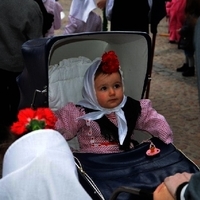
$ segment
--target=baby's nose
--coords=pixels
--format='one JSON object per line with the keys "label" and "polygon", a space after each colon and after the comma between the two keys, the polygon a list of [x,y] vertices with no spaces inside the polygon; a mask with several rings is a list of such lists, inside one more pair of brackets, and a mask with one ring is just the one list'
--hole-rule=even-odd
{"label": "baby's nose", "polygon": [[112,88],[110,88],[109,93],[110,95],[114,95],[115,94],[115,90]]}

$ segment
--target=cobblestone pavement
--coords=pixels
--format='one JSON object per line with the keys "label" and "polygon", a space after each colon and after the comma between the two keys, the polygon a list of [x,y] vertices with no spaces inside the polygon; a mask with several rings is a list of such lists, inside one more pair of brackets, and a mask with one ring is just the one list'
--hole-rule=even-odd
{"label": "cobblestone pavement", "polygon": [[197,77],[183,77],[180,72],[176,72],[176,68],[181,66],[185,62],[183,51],[178,49],[176,44],[170,44],[168,41],[168,37],[162,35],[168,32],[167,23],[164,18],[158,25],[158,33],[156,39],[156,45],[155,49],[151,88],[149,98],[152,100],[153,104],[157,111],[164,115],[169,123],[174,133],[174,144],[180,149],[200,167],[200,128],[199,123],[200,117],[198,99],[197,81]]}

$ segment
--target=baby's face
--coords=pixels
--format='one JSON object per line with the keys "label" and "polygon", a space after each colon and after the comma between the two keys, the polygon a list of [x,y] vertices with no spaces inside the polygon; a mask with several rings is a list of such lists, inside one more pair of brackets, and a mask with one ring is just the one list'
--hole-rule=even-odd
{"label": "baby's face", "polygon": [[114,73],[110,74],[100,74],[96,77],[94,81],[97,100],[100,106],[104,108],[110,108],[108,109],[114,108],[120,104],[122,102],[123,98],[123,86],[121,77],[118,71]]}

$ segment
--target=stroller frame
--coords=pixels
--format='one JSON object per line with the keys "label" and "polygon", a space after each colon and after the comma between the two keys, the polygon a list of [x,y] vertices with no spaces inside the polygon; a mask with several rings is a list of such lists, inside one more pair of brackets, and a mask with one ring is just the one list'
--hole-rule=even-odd
{"label": "stroller frame", "polygon": [[[51,65],[58,64],[61,60],[74,57],[84,56],[92,60],[102,55],[104,51],[113,50],[117,53],[124,74],[125,84],[125,93],[130,96],[138,100],[144,98],[147,87],[151,79],[151,40],[148,34],[140,32],[97,32],[93,33],[85,33],[63,36],[58,36],[50,38],[46,38],[31,40],[23,44],[22,48],[22,52],[25,64],[25,68],[18,80],[18,82],[21,94],[21,99],[19,108],[30,107],[33,103],[33,97],[37,91],[37,97],[34,101],[34,106],[36,107],[49,106],[48,91],[49,91],[48,68]],[[46,94],[42,91],[46,90]]]}
{"label": "stroller frame", "polygon": [[[102,55],[105,51],[114,50],[118,56],[123,73],[124,78],[125,90],[126,95],[138,100],[142,98],[146,98],[145,93],[150,85],[152,66],[151,43],[151,38],[147,33],[139,32],[126,32],[115,31],[111,32],[104,32],[84,33],[62,36],[58,36],[50,38],[44,38],[31,40],[23,44],[22,49],[22,53],[24,58],[25,68],[18,80],[21,96],[19,107],[19,109],[27,107],[49,107],[56,110],[63,106],[68,102],[71,101],[75,103],[82,98],[81,93],[81,88],[73,88],[65,94],[64,94],[69,87],[66,85],[61,88],[58,88],[51,92],[49,91],[51,88],[49,80],[49,66],[55,65],[64,59],[77,58],[75,57],[84,56],[92,60]],[[150,137],[146,132],[136,131],[135,136],[139,142]],[[73,139],[76,141],[70,141],[72,146],[78,147],[76,139]],[[56,106],[52,105],[53,99],[55,97],[54,101],[59,102]],[[50,97],[50,93],[54,93],[54,97]],[[76,78],[75,81],[72,85],[77,85]],[[79,94],[75,99],[74,93]],[[60,99],[62,99],[62,104],[60,103]]]}

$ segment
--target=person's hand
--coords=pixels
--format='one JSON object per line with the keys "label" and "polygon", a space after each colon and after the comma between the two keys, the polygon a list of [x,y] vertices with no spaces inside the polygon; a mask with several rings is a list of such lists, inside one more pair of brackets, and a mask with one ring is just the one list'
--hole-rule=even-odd
{"label": "person's hand", "polygon": [[106,4],[106,0],[97,0],[97,7],[103,10],[105,8]]}
{"label": "person's hand", "polygon": [[174,200],[174,199],[169,192],[165,184],[163,183],[159,185],[156,189],[153,194],[153,200],[162,200],[160,199],[165,200]]}
{"label": "person's hand", "polygon": [[172,196],[175,197],[176,190],[179,185],[185,182],[189,182],[190,179],[192,175],[193,174],[185,172],[183,173],[178,173],[174,175],[168,177],[164,179],[164,183],[167,188]]}

